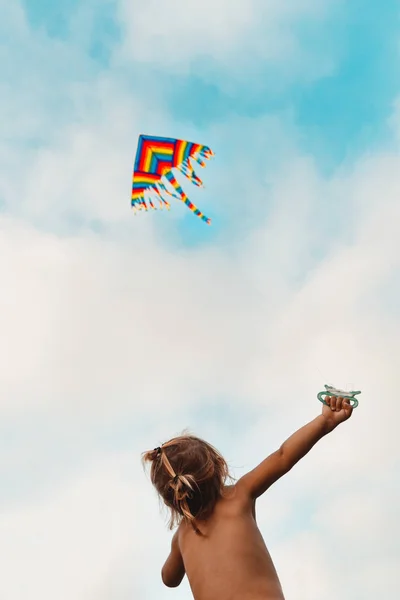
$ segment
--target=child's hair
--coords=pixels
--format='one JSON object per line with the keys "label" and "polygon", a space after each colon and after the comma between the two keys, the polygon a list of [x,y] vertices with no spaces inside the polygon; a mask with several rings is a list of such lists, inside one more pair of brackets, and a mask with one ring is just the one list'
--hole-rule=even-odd
{"label": "child's hair", "polygon": [[170,529],[184,520],[191,524],[196,533],[200,533],[195,523],[195,519],[204,519],[210,516],[214,508],[217,499],[223,495],[225,482],[229,475],[227,463],[218,451],[208,443],[192,435],[186,434],[172,439],[154,450],[143,453],[143,463],[151,462],[150,478],[158,493],[171,512],[169,524]]}

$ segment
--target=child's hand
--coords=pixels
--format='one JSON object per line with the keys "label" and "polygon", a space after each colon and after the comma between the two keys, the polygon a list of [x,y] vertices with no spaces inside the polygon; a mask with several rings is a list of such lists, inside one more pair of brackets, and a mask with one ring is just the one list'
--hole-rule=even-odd
{"label": "child's hand", "polygon": [[334,429],[336,426],[350,418],[352,414],[353,410],[349,400],[345,398],[333,396],[326,396],[325,401],[327,405],[323,404],[322,410],[322,414],[324,418],[325,418],[330,429]]}

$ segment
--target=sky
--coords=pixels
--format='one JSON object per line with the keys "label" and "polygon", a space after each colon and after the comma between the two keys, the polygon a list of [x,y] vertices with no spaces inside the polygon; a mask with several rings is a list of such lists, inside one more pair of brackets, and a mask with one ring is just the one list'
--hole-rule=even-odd
{"label": "sky", "polygon": [[[323,439],[301,463],[258,501],[258,522],[278,571],[287,600],[366,600],[396,596],[399,558],[400,453],[396,442],[400,412],[396,396],[400,359],[400,142],[399,9],[397,1],[298,0],[289,4],[273,0],[205,0],[201,3],[125,0],[0,0],[0,280],[0,565],[0,598],[7,600],[106,600],[190,598],[188,581],[172,591],[162,586],[160,571],[169,550],[171,535],[139,456],[186,428],[210,441],[226,456],[233,475],[239,478],[322,410],[316,396],[325,383],[363,390],[351,420]],[[130,182],[138,134],[178,137],[210,146],[216,154],[201,174],[205,190],[184,186],[190,198],[213,220],[210,228],[175,201],[172,210],[134,217],[130,208]]]}

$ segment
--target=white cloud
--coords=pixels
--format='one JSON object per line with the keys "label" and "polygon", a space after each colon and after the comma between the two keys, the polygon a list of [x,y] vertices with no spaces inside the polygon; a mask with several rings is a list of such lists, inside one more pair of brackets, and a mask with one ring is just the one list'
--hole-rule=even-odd
{"label": "white cloud", "polygon": [[[295,24],[302,19],[322,23],[331,2],[317,2],[313,0],[300,0],[288,6],[276,0],[226,0],[194,2],[189,3],[182,0],[174,0],[167,3],[155,0],[145,3],[120,0],[120,19],[124,34],[124,53],[135,60],[147,63],[165,64],[171,69],[186,70],[192,64],[201,73],[205,59],[223,68],[229,67],[233,74],[239,72],[246,66],[248,76],[259,60],[284,62],[287,58],[301,62],[300,56],[307,59],[307,66],[302,62],[302,76],[308,78],[311,74],[313,63],[324,71],[331,68],[331,59],[320,57],[311,59],[295,31]],[[210,74],[212,67],[204,70]]]}
{"label": "white cloud", "polygon": [[[145,503],[140,495],[134,493],[136,483],[131,474],[131,457],[115,456],[93,466],[91,470],[80,473],[78,478],[66,481],[62,488],[48,495],[45,500],[13,511],[3,511],[0,521],[0,556],[3,567],[0,588],[0,596],[15,600],[28,597],[57,598],[61,600],[73,597],[79,600],[116,597],[123,598],[128,590],[132,596],[139,596],[144,584],[136,575],[151,563],[151,551],[159,560],[161,552],[146,543],[149,535],[156,528],[151,526],[151,510],[157,507]],[[131,564],[126,563],[128,557]]]}
{"label": "white cloud", "polygon": [[[387,544],[387,520],[372,530],[362,531],[382,504],[393,501],[391,492],[380,476],[373,502],[363,502],[374,473],[383,468],[386,478],[394,477],[399,454],[395,445],[398,408],[393,392],[397,383],[398,310],[386,311],[387,297],[381,291],[398,278],[398,173],[396,157],[372,157],[345,178],[315,184],[314,171],[292,163],[274,181],[274,193],[285,199],[248,238],[230,246],[177,253],[165,247],[157,237],[151,214],[134,220],[128,210],[129,227],[119,222],[102,236],[82,231],[79,236],[46,234],[12,217],[2,217],[0,234],[2,288],[1,357],[2,415],[18,430],[22,412],[41,415],[49,428],[63,420],[64,431],[57,438],[45,436],[41,450],[38,437],[29,451],[35,463],[42,462],[42,473],[35,486],[46,486],[42,508],[31,506],[34,483],[14,514],[8,502],[1,539],[8,554],[7,573],[21,565],[43,598],[53,597],[57,582],[67,580],[64,593],[85,600],[108,592],[118,598],[145,585],[146,565],[162,562],[158,538],[162,533],[162,523],[140,544],[142,563],[128,544],[128,537],[144,538],[124,525],[137,526],[135,512],[127,516],[126,502],[136,482],[121,485],[110,476],[84,475],[79,482],[54,474],[57,463],[68,472],[68,438],[76,438],[80,455],[71,452],[71,461],[92,464],[96,453],[108,454],[103,438],[128,420],[137,428],[142,420],[153,421],[147,438],[125,443],[133,463],[141,450],[177,431],[204,397],[223,395],[242,410],[265,406],[265,414],[256,426],[244,428],[229,457],[241,470],[252,466],[297,427],[317,413],[316,386],[324,384],[320,370],[337,386],[350,381],[363,389],[360,405],[351,422],[322,442],[271,497],[272,509],[258,509],[267,540],[272,514],[277,526],[295,518],[297,500],[325,503],[329,515],[339,506],[361,506],[356,520],[345,515],[322,521],[317,512],[316,521],[284,542],[275,537],[272,546],[289,600],[300,581],[309,598],[330,600],[349,583],[364,599],[378,587],[383,568],[391,584],[393,551]],[[351,241],[342,242],[336,231],[326,238],[310,226],[314,209],[321,201],[321,196],[334,199],[336,193],[348,198],[348,214],[354,213]],[[342,552],[375,542],[376,552],[364,554],[364,563],[353,568],[369,570],[368,582],[343,569],[335,558],[336,585],[330,569],[322,565],[321,553]],[[97,509],[110,517],[114,506],[124,505],[125,525],[102,523],[100,512],[70,528],[77,516],[91,513],[94,500],[106,492],[106,505]],[[7,577],[2,583],[12,600],[26,597]],[[309,253],[317,235],[326,255],[315,260]],[[18,478],[26,477],[31,463],[17,460]],[[117,547],[101,545],[101,538],[110,539],[117,530]],[[60,162],[65,168],[74,157],[73,145]],[[136,583],[126,580],[127,561],[131,561]],[[55,561],[49,578],[47,570],[49,547]],[[300,553],[308,567],[306,573],[294,560]],[[33,548],[33,541],[45,527],[45,539]],[[150,498],[150,486],[143,481],[143,497]],[[97,162],[95,150],[83,173]],[[87,443],[77,441],[91,430]],[[47,153],[54,166],[58,154]],[[298,173],[288,184],[287,172]],[[97,207],[84,207],[88,217]],[[153,594],[162,597],[161,585]],[[319,574],[312,577],[315,563]],[[337,518],[342,527],[339,538]]]}

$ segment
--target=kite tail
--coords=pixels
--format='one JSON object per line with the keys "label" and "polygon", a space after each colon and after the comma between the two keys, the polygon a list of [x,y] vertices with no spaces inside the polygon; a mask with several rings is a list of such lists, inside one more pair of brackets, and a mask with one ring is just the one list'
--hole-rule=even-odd
{"label": "kite tail", "polygon": [[170,171],[164,175],[165,177],[170,183],[175,190],[179,195],[179,199],[184,202],[189,209],[197,216],[202,220],[208,224],[211,224],[211,219],[205,216],[189,199],[186,195],[182,188],[171,171]]}
{"label": "kite tail", "polygon": [[188,157],[182,164],[177,167],[193,184],[199,187],[203,187],[203,183],[201,179],[197,176],[190,162],[190,160]]}
{"label": "kite tail", "polygon": [[203,148],[199,150],[199,151],[192,155],[192,158],[198,162],[201,167],[205,168],[206,166],[206,161],[215,156],[214,152],[209,148],[207,147],[203,147]]}
{"label": "kite tail", "polygon": [[164,184],[160,181],[153,187],[155,187],[160,204],[161,208],[165,206],[169,211],[170,209],[170,204],[168,200],[164,197],[166,195],[171,198],[180,199],[180,198],[169,191]]}
{"label": "kite tail", "polygon": [[133,199],[132,200],[132,207],[134,211],[148,210],[148,207],[144,197],[137,197]]}
{"label": "kite tail", "polygon": [[[162,182],[158,182],[152,186],[147,189],[148,194],[149,193],[153,192],[159,203],[161,209],[165,208],[170,211],[170,203],[165,197],[165,195],[176,199],[181,200],[181,197],[170,192]],[[150,196],[146,198],[144,192],[132,198],[132,208],[137,211],[143,210],[148,211],[149,207],[154,210],[158,210]]]}

